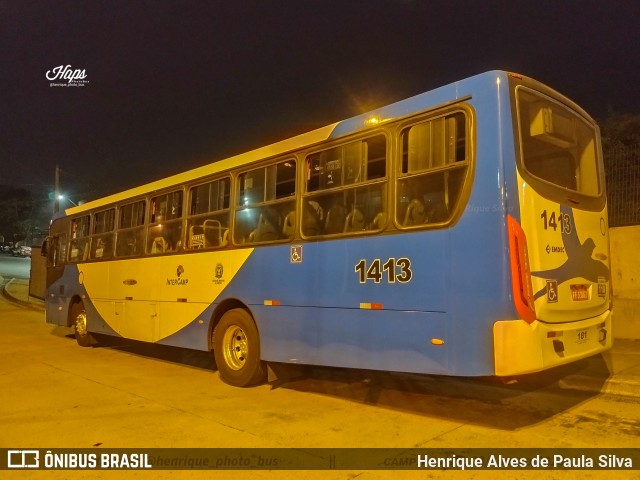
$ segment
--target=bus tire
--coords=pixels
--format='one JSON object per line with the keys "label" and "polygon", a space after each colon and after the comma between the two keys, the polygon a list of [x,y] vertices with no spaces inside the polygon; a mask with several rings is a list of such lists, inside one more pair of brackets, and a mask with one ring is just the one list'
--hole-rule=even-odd
{"label": "bus tire", "polygon": [[75,333],[75,337],[78,344],[83,347],[88,347],[93,345],[96,343],[94,338],[88,330],[87,327],[87,321],[86,310],[82,301],[78,301],[71,306],[71,317]]}
{"label": "bus tire", "polygon": [[235,308],[224,313],[213,333],[213,344],[215,361],[222,380],[226,383],[234,386],[245,387],[262,382],[265,378],[265,366],[260,357],[260,342],[258,330],[253,319],[247,310],[240,308]]}

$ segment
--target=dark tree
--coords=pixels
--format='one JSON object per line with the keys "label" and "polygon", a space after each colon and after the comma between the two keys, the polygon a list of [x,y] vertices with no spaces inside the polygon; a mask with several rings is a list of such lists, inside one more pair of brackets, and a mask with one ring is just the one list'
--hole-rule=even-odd
{"label": "dark tree", "polygon": [[4,236],[5,241],[9,241],[13,242],[22,241],[26,239],[30,240],[30,236],[35,231],[46,229],[47,225],[46,216],[44,212],[45,202],[39,199],[27,189],[4,185],[0,185],[0,235]]}
{"label": "dark tree", "polygon": [[627,113],[618,113],[610,111],[607,116],[600,124],[603,147],[604,152],[623,146],[640,145],[640,115]]}

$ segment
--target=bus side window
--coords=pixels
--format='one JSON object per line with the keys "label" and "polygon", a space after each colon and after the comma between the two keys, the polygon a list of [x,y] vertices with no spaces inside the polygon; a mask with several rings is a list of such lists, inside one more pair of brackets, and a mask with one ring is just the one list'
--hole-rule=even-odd
{"label": "bus side window", "polygon": [[67,236],[64,234],[50,236],[48,240],[47,263],[47,267],[58,267],[62,265],[66,262],[67,242]]}
{"label": "bus side window", "polygon": [[149,225],[147,229],[147,237],[146,254],[158,254],[178,251],[182,245],[182,224],[183,190],[176,190],[171,192],[165,193],[152,198],[150,201],[150,206]]}
{"label": "bus side window", "polygon": [[296,187],[296,160],[290,159],[246,172],[240,174],[238,179],[239,185],[238,203],[236,207],[233,239],[235,244],[254,243],[260,243],[289,240],[295,236],[291,224],[295,225],[296,205],[295,199]]}
{"label": "bus side window", "polygon": [[144,239],[145,231],[144,227],[145,219],[145,210],[146,202],[143,200],[142,200],[119,207],[119,221],[118,230],[116,234],[116,256],[121,257],[126,257],[144,254]]}
{"label": "bus side window", "polygon": [[396,205],[396,223],[403,227],[414,227],[427,224],[445,223],[451,219],[459,200],[467,170],[468,164],[465,157],[467,151],[465,114],[461,112],[443,116],[405,128],[401,133],[402,159],[400,177],[398,181]]}
{"label": "bus side window", "polygon": [[307,173],[306,196],[302,213],[302,234],[306,237],[325,235],[350,234],[371,231],[378,231],[386,226],[386,165],[387,159],[386,136],[376,135],[369,138],[336,146],[307,156]]}
{"label": "bus side window", "polygon": [[230,216],[229,210],[230,204],[230,177],[226,177],[189,188],[189,207],[187,223],[187,236],[186,249],[205,249],[225,247],[228,243]]}
{"label": "bus side window", "polygon": [[95,213],[93,216],[93,235],[91,240],[90,255],[90,259],[101,260],[110,259],[113,254],[113,245],[115,225],[115,207],[110,209]]}
{"label": "bus side window", "polygon": [[87,261],[89,254],[89,240],[90,230],[89,232],[90,218],[89,214],[84,216],[72,219],[71,224],[71,237],[69,255],[69,261],[74,262]]}

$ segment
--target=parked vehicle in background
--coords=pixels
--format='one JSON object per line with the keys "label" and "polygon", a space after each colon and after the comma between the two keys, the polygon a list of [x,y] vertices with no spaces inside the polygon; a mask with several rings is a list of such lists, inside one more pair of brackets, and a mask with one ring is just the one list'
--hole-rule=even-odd
{"label": "parked vehicle in background", "polygon": [[30,257],[32,252],[32,251],[31,247],[27,246],[18,246],[11,250],[12,256],[26,257]]}

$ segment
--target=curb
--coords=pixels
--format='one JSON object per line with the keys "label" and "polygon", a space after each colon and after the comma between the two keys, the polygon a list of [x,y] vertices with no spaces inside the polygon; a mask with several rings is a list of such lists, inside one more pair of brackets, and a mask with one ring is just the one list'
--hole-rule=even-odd
{"label": "curb", "polygon": [[[15,304],[32,309],[41,311],[45,310],[44,304],[35,303],[28,301],[22,300],[11,294],[7,288],[17,279],[13,278],[4,284],[4,278],[0,276],[0,282],[3,282],[2,287],[2,296],[9,301]],[[37,301],[42,302],[41,299]]]}

